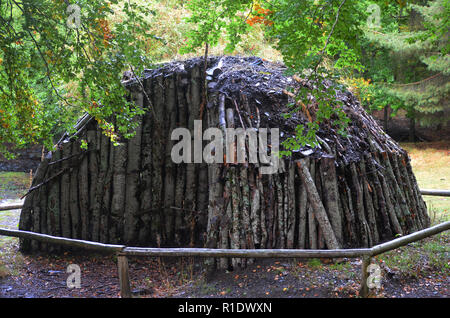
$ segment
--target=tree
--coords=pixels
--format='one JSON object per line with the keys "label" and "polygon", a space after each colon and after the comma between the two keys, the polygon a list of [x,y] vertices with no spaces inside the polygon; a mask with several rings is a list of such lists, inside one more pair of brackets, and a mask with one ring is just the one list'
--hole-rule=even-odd
{"label": "tree", "polygon": [[[448,31],[449,2],[444,0],[435,0],[423,5],[411,3],[407,6],[400,7],[397,15],[393,18],[388,18],[381,29],[366,29],[366,56],[370,66],[366,76],[374,79],[374,84],[365,91],[367,107],[384,108],[389,106],[396,112],[401,109],[405,110],[411,122],[410,139],[413,140],[414,134],[415,121],[419,120],[421,124],[427,126],[446,123],[450,120],[448,100],[450,86],[448,81],[449,69],[449,54]],[[407,15],[398,18],[405,10]]]}
{"label": "tree", "polygon": [[[115,0],[82,0],[73,5],[67,1],[45,0],[8,0],[0,2],[0,150],[7,153],[7,144],[13,144],[18,147],[41,140],[50,148],[55,130],[59,132],[70,130],[74,120],[85,111],[89,112],[109,136],[114,139],[133,134],[133,117],[145,111],[125,99],[127,93],[121,84],[122,72],[127,69],[139,75],[145,67],[151,67],[151,62],[145,57],[146,39],[152,36],[149,32],[151,28],[144,18],[149,12],[144,6]],[[112,17],[116,12],[120,12],[119,16],[111,23]]]}
{"label": "tree", "polygon": [[300,74],[306,83],[313,83],[313,91],[302,89],[295,92],[298,102],[292,105],[292,110],[287,116],[299,111],[304,111],[305,105],[314,104],[317,109],[316,118],[310,121],[306,127],[298,127],[296,137],[288,139],[284,144],[286,154],[297,148],[306,144],[317,144],[316,134],[322,121],[329,120],[341,134],[345,134],[348,118],[344,115],[341,105],[336,102],[335,93],[340,86],[329,86],[329,79],[334,80],[348,72],[363,71],[361,60],[361,46],[359,41],[364,35],[362,25],[366,23],[368,15],[366,8],[372,2],[351,0],[329,1],[314,0],[302,1],[289,0],[267,1],[219,1],[193,0],[188,5],[193,15],[187,20],[193,25],[186,50],[192,50],[207,44],[214,45],[224,33],[229,40],[228,49],[232,50],[248,27],[258,23],[264,25],[266,36],[273,40],[277,49],[282,53],[284,63],[289,67],[291,73]]}

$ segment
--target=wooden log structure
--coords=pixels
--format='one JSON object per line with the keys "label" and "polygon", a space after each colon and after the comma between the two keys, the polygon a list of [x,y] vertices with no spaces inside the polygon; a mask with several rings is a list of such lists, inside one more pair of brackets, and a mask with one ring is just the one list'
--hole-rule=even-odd
{"label": "wooden log structure", "polygon": [[[140,79],[133,78],[122,83],[130,92],[130,100],[149,111],[135,120],[139,123],[135,136],[130,139],[120,139],[117,147],[100,131],[95,121],[86,114],[76,124],[74,136],[65,135],[41,164],[24,201],[18,229],[105,243],[161,247],[202,247],[222,249],[316,249],[367,248],[391,239],[397,234],[405,235],[429,227],[430,221],[406,152],[381,129],[372,117],[363,110],[354,96],[348,92],[337,93],[339,104],[351,120],[345,136],[339,135],[331,123],[323,123],[318,134],[320,142],[318,147],[305,146],[273,165],[277,137],[282,141],[289,136],[294,136],[296,125],[306,125],[310,116],[300,111],[288,120],[283,116],[292,100],[285,88],[304,85],[284,75],[284,67],[255,58],[223,57],[209,57],[206,66],[203,58],[172,62],[144,72]],[[171,155],[177,141],[172,139],[174,128],[187,128],[191,149],[182,155],[191,161],[173,162]],[[235,259],[222,258],[214,264],[220,268],[243,267],[253,259],[239,258],[237,253]],[[31,244],[27,238],[21,240],[22,251],[48,250],[52,244]],[[222,132],[225,141],[222,149],[214,143],[214,136],[204,137],[210,127]],[[201,108],[203,90],[202,79],[207,68],[207,103]],[[254,146],[249,136],[257,133],[257,163],[252,160]],[[214,159],[221,155],[225,162],[205,162],[206,150]],[[244,139],[229,132],[234,128],[244,130]],[[87,140],[88,149],[80,149],[80,139]],[[275,136],[274,128],[279,128],[279,136]],[[313,99],[309,108],[314,109]]]}

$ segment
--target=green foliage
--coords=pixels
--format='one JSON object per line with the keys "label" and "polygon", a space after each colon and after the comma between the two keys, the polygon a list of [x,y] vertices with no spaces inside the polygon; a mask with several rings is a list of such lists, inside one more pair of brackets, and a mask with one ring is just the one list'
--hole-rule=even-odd
{"label": "green foliage", "polygon": [[249,9],[253,2],[249,0],[192,0],[188,2],[187,7],[191,12],[191,16],[186,20],[193,26],[187,33],[188,39],[185,46],[180,51],[183,53],[191,52],[207,43],[212,46],[218,45],[219,39],[225,34],[228,41],[226,52],[232,52],[241,39],[241,35],[248,31],[249,25],[245,23],[245,17],[242,12]]}
{"label": "green foliage", "polygon": [[[405,110],[408,117],[417,119],[424,125],[450,122],[448,101],[449,93],[448,79],[450,64],[448,36],[449,24],[449,0],[433,0],[420,5],[410,1],[408,6],[400,7],[393,5],[384,14],[384,23],[379,30],[366,30],[365,35],[366,41],[364,45],[367,69],[365,76],[372,79],[374,84],[362,93],[365,104],[369,109],[380,109],[389,106],[394,110],[394,114],[399,110]],[[399,18],[406,11],[406,16]],[[370,101],[366,97],[373,97]],[[398,10],[396,15],[394,9]]]}
{"label": "green foliage", "polygon": [[[233,49],[250,26],[257,24],[263,25],[266,36],[275,42],[276,47],[282,54],[284,63],[289,67],[289,72],[301,74],[314,84],[313,91],[304,88],[296,92],[298,102],[287,116],[299,111],[302,103],[309,104],[308,94],[314,95],[317,106],[316,120],[308,123],[306,127],[298,127],[296,137],[290,138],[283,143],[285,149],[279,153],[286,156],[293,150],[306,145],[317,146],[316,134],[320,123],[330,119],[340,133],[344,134],[348,121],[335,99],[335,91],[324,86],[324,81],[348,69],[362,71],[362,65],[359,60],[360,53],[357,38],[363,33],[359,26],[367,16],[362,9],[360,2],[352,0],[328,1],[313,0],[301,1],[289,0],[267,1],[216,1],[196,0],[190,2],[188,6],[192,11],[192,16],[188,19],[193,28],[188,34],[188,44],[184,50],[192,50],[206,44],[215,45],[222,35],[228,39],[227,49]],[[328,67],[326,62],[331,63]]]}
{"label": "green foliage", "polygon": [[[126,92],[120,82],[123,71],[131,68],[137,74],[151,65],[145,55],[146,43],[145,39],[149,34],[150,27],[145,18],[148,12],[143,6],[134,3],[102,0],[77,1],[77,9],[70,10],[66,1],[36,0],[27,0],[20,2],[13,0],[0,2],[0,150],[5,151],[7,144],[13,144],[18,147],[38,141],[43,141],[49,148],[53,143],[52,137],[57,133],[71,128],[74,119],[85,111],[93,115],[103,128],[109,127],[108,135],[112,137],[127,136],[134,130],[132,118],[143,111],[125,99]],[[111,17],[119,10],[124,13],[121,19],[112,24]]]}
{"label": "green foliage", "polygon": [[[448,36],[449,0],[424,1],[340,0],[191,0],[187,2],[179,0],[159,0],[148,4],[142,0],[127,1],[111,0],[77,0],[81,15],[78,27],[68,27],[75,11],[67,10],[69,1],[49,0],[7,0],[0,3],[0,151],[4,152],[9,143],[19,147],[38,141],[44,142],[48,149],[55,142],[54,137],[71,128],[75,119],[86,111],[93,115],[106,134],[115,142],[132,136],[136,124],[133,118],[144,111],[125,99],[126,92],[120,82],[123,71],[132,69],[138,76],[144,68],[152,67],[151,58],[155,60],[178,58],[178,53],[200,53],[208,42],[210,52],[214,52],[214,45],[225,45],[226,53],[260,54],[271,43],[281,54],[290,74],[295,73],[314,84],[314,90],[301,89],[296,93],[297,101],[288,115],[300,111],[301,104],[310,105],[308,94],[315,96],[316,117],[304,127],[298,127],[296,137],[285,142],[285,154],[307,144],[314,146],[317,142],[315,136],[319,126],[325,122],[345,135],[347,120],[335,98],[335,91],[324,86],[325,80],[370,78],[370,85],[357,89],[362,103],[370,109],[380,109],[389,106],[395,110],[405,109],[409,115],[433,121],[446,119],[442,114],[448,107],[448,78],[450,67]],[[368,26],[369,20],[377,21],[375,8],[379,8],[380,18],[379,25]],[[441,74],[440,82],[424,80],[437,74]],[[409,86],[412,81],[422,84]]]}

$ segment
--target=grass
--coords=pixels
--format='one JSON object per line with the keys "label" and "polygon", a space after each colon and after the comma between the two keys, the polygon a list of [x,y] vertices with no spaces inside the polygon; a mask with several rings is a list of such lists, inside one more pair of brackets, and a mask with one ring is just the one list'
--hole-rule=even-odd
{"label": "grass", "polygon": [[[411,164],[420,189],[439,189],[450,190],[450,141],[440,141],[442,142],[418,143],[404,143],[400,145],[409,152],[411,160]],[[423,196],[428,208],[429,214],[434,224],[450,220],[450,197]]]}
{"label": "grass", "polygon": [[450,251],[450,235],[445,232],[435,236],[409,245],[381,255],[380,257],[388,267],[405,277],[414,277],[416,278],[426,274],[428,272],[438,273],[448,277],[450,274],[450,265],[449,261]]}
{"label": "grass", "polygon": [[30,174],[23,172],[0,172],[0,201],[8,199],[18,199],[25,193],[27,189],[30,185]]}

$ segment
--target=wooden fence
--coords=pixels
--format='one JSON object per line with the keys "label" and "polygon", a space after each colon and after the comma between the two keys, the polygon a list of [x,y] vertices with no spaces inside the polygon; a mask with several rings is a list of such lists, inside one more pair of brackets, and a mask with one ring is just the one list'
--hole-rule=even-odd
{"label": "wooden fence", "polygon": [[368,274],[367,269],[370,264],[372,257],[439,233],[450,229],[450,221],[431,227],[375,246],[371,248],[351,249],[321,250],[289,249],[217,249],[195,248],[155,248],[127,247],[123,245],[114,245],[88,241],[58,237],[26,231],[16,230],[12,230],[0,228],[0,235],[10,236],[35,240],[52,244],[59,244],[74,247],[112,253],[117,255],[118,263],[118,268],[121,297],[128,298],[132,296],[131,291],[128,261],[128,257],[133,256],[156,257],[227,257],[250,258],[353,258],[362,258],[360,296],[367,297],[369,292],[368,281]]}
{"label": "wooden fence", "polygon": [[[362,258],[360,296],[367,297],[369,293],[368,281],[368,267],[373,257],[434,235],[450,229],[450,221],[448,221],[429,228],[368,248],[350,249],[321,250],[291,249],[218,249],[196,248],[156,248],[128,247],[124,245],[115,245],[102,243],[54,236],[26,231],[5,229],[0,228],[0,235],[31,239],[46,243],[64,245],[77,248],[80,248],[109,253],[117,255],[117,259],[121,297],[126,298],[132,297],[129,272],[128,257],[132,256],[155,257],[206,257],[221,258],[226,257],[230,258],[234,257],[239,258]],[[446,196],[450,196],[450,190],[428,190],[422,189],[421,194],[425,195]],[[0,211],[19,209],[23,206],[21,205],[0,206]]]}

